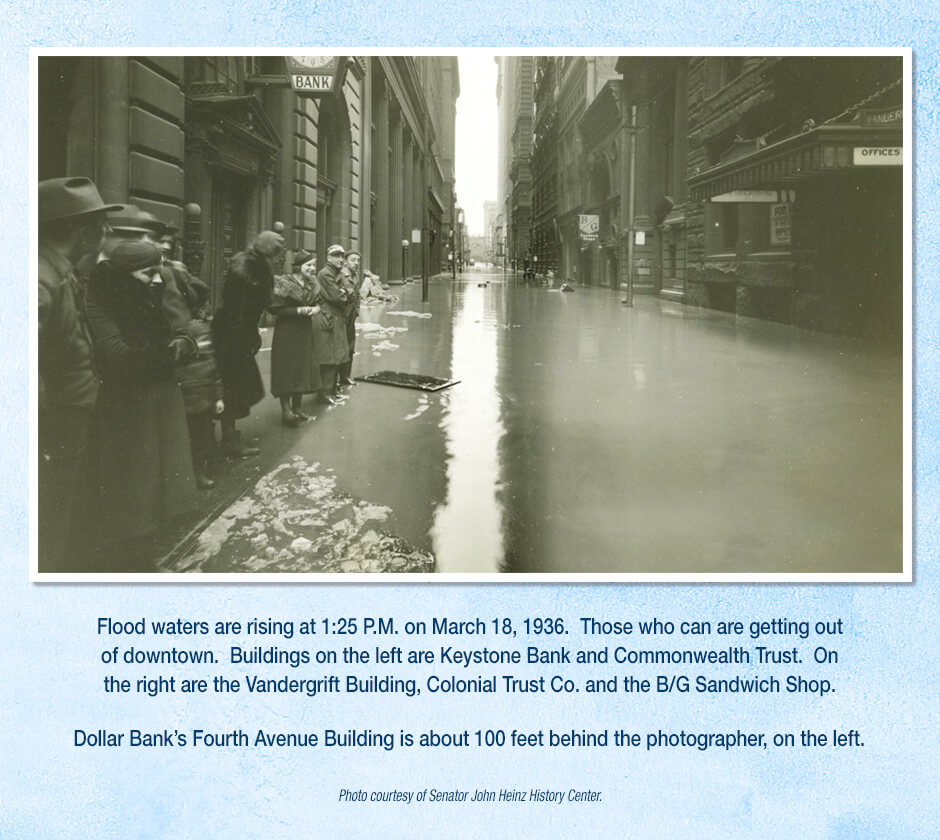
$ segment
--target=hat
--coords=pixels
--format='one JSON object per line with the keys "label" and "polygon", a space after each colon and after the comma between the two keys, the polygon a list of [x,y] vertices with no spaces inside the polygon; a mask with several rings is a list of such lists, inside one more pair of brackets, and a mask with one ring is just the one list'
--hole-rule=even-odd
{"label": "hat", "polygon": [[313,255],[311,252],[301,249],[294,253],[291,263],[292,267],[296,268],[308,262],[313,259]]}
{"label": "hat", "polygon": [[110,261],[116,268],[129,272],[160,265],[162,260],[162,252],[157,246],[150,243],[133,241],[119,243],[110,254]]}
{"label": "hat", "polygon": [[265,257],[273,257],[283,250],[285,244],[285,240],[283,236],[273,231],[263,231],[255,236],[251,244],[251,249],[256,253]]}
{"label": "hat", "polygon": [[69,178],[55,178],[42,181],[38,184],[38,214],[40,223],[74,217],[96,212],[107,211],[120,207],[122,205],[105,205],[94,183],[86,177],[73,177]]}
{"label": "hat", "polygon": [[334,244],[328,247],[327,256],[345,256],[346,253],[344,248],[338,244]]}
{"label": "hat", "polygon": [[167,226],[151,213],[145,211],[133,204],[119,205],[109,213],[108,222],[112,230],[137,233],[144,233],[161,236],[166,232]]}

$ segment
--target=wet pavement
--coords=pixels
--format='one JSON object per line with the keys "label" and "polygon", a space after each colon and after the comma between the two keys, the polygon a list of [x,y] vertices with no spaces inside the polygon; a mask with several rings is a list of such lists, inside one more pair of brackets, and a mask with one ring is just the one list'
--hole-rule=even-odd
{"label": "wet pavement", "polygon": [[[240,426],[245,436],[259,438],[262,457],[226,466],[219,486],[206,497],[203,513],[164,538],[175,546],[161,566],[172,571],[677,572],[900,572],[902,557],[902,366],[900,350],[638,296],[630,309],[608,288],[579,288],[571,293],[525,286],[519,277],[474,272],[431,281],[429,304],[422,304],[420,283],[392,289],[400,301],[362,308],[354,375],[390,370],[460,380],[436,394],[362,382],[338,405],[319,409],[314,420],[297,430],[282,427],[278,402],[269,397]],[[261,371],[268,376],[268,352],[261,351]]]}

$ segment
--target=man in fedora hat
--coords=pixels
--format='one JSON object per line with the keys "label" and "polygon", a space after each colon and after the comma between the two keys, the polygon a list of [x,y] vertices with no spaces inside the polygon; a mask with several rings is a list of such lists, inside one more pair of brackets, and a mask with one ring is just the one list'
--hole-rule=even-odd
{"label": "man in fedora hat", "polygon": [[70,540],[74,502],[85,462],[89,426],[97,399],[98,385],[88,328],[84,317],[83,290],[75,277],[74,266],[85,257],[94,258],[102,246],[107,228],[106,213],[116,205],[105,205],[94,183],[86,177],[48,179],[38,184],[38,221],[39,245],[38,270],[39,460],[39,567],[41,571],[69,571],[66,548]]}

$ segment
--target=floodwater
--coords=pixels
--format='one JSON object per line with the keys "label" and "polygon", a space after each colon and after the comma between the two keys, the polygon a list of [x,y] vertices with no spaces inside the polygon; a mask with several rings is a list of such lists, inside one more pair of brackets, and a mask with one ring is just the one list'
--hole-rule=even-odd
{"label": "floodwater", "polygon": [[[431,554],[439,572],[900,572],[902,559],[902,366],[900,350],[641,297],[628,309],[610,289],[580,288],[571,293],[524,286],[518,278],[472,273],[431,283],[428,304],[422,304],[420,285],[393,288],[400,302],[362,308],[354,375],[389,370],[457,379],[459,384],[435,393],[358,383],[341,405],[324,410],[302,429],[283,429],[274,399],[265,402],[243,428],[277,456],[277,470],[296,462],[309,483],[322,473],[362,509],[383,511],[377,530],[390,533],[415,552]],[[353,536],[361,531],[329,522],[326,528]],[[223,544],[212,568],[226,566]]]}

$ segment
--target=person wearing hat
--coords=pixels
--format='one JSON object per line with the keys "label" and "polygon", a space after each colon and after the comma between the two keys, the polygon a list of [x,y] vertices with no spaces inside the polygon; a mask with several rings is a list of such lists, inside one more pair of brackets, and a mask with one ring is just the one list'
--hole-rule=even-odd
{"label": "person wearing hat", "polygon": [[213,320],[213,337],[217,364],[222,377],[225,409],[222,415],[222,452],[233,457],[246,457],[259,454],[258,447],[244,445],[236,428],[236,421],[247,416],[251,407],[263,398],[265,392],[260,372],[255,358],[262,344],[258,323],[262,314],[271,305],[274,281],[272,272],[280,262],[284,249],[284,237],[273,231],[264,231],[256,236],[248,249],[232,257],[222,290],[222,303]]}
{"label": "person wearing hat", "polygon": [[95,256],[102,245],[106,228],[106,212],[115,205],[105,205],[94,183],[86,177],[48,179],[38,184],[38,363],[39,417],[38,524],[39,570],[46,572],[72,571],[68,547],[75,544],[72,538],[74,506],[86,459],[89,428],[99,392],[91,341],[84,314],[83,289],[73,270],[81,259]]}
{"label": "person wearing hat", "polygon": [[338,387],[350,386],[353,384],[351,376],[352,359],[355,351],[356,335],[355,325],[360,309],[361,298],[360,294],[363,278],[360,274],[361,253],[355,251],[351,251],[346,254],[342,270],[343,280],[349,295],[346,307],[345,317],[347,344],[347,360],[340,365],[338,371]]}
{"label": "person wearing hat", "polygon": [[320,313],[320,309],[315,303],[318,289],[315,276],[309,269],[304,273],[303,266],[312,263],[313,255],[304,249],[293,253],[291,275],[275,276],[272,302],[268,310],[276,317],[271,352],[271,393],[280,399],[283,425],[295,428],[310,419],[302,410],[302,395],[319,392],[321,384],[318,364],[315,354],[312,318]]}
{"label": "person wearing hat", "polygon": [[346,332],[346,311],[350,297],[349,289],[343,281],[342,270],[345,260],[345,248],[335,243],[327,249],[327,263],[318,273],[316,279],[319,287],[318,300],[322,313],[314,320],[315,353],[320,367],[321,388],[317,400],[322,404],[333,404],[336,391],[338,367],[348,359],[348,344]]}
{"label": "person wearing hat", "polygon": [[104,571],[151,571],[152,536],[163,522],[198,507],[183,398],[176,368],[195,359],[199,348],[190,333],[172,328],[162,308],[163,284],[158,282],[162,261],[160,249],[152,243],[128,241],[115,246],[106,262],[99,263],[89,285],[87,305],[88,319],[102,381],[96,415],[95,441],[89,473],[92,487],[89,516],[94,521],[100,562]]}

